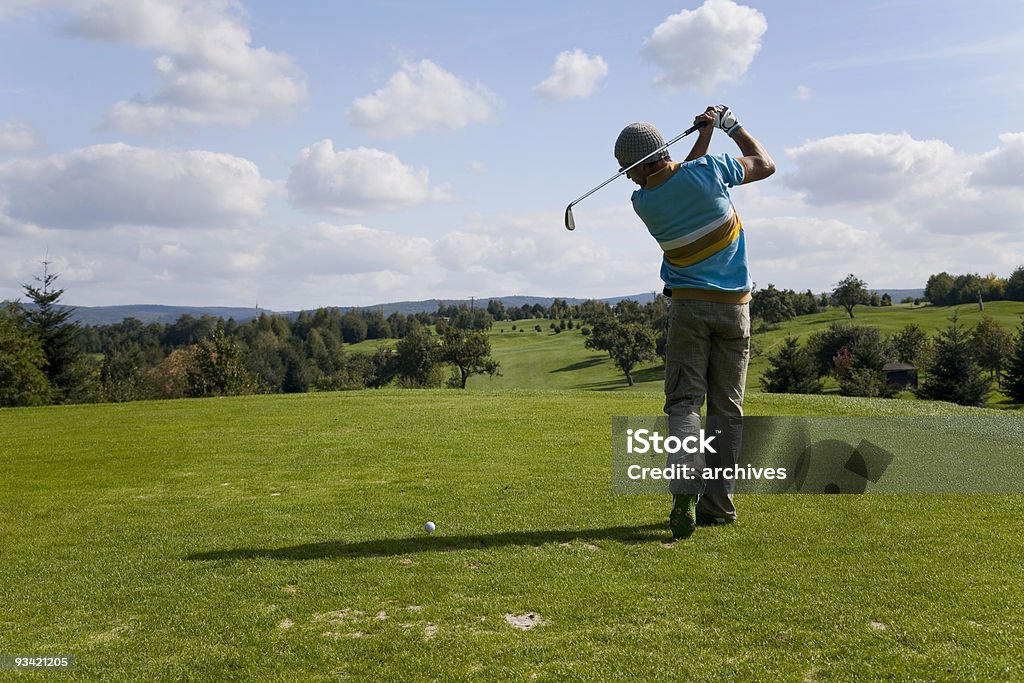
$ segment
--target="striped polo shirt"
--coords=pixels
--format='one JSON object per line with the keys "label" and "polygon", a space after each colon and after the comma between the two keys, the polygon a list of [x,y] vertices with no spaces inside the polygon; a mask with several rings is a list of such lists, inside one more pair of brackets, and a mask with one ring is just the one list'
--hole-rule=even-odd
{"label": "striped polo shirt", "polygon": [[664,251],[661,275],[666,287],[672,290],[673,298],[696,299],[737,303],[748,301],[752,287],[742,226],[730,199],[728,188],[741,184],[745,174],[737,159],[724,155],[704,156],[692,161],[674,164],[648,178],[648,187],[635,191],[632,196],[632,206]]}

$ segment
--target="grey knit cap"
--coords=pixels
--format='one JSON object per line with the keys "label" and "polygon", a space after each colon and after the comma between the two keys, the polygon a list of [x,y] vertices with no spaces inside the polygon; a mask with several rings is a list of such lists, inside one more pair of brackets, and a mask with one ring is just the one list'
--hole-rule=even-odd
{"label": "grey knit cap", "polygon": [[[636,122],[628,125],[620,133],[615,144],[615,158],[625,166],[631,165],[665,144],[664,138],[654,125],[646,122]],[[651,162],[670,157],[667,149],[653,156],[646,161]]]}

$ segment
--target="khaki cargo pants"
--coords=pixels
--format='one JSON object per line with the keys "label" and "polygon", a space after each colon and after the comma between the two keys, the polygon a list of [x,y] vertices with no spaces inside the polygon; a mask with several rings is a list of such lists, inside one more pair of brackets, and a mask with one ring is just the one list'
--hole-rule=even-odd
{"label": "khaki cargo pants", "polygon": [[[750,321],[748,303],[738,304],[673,299],[670,303],[667,335],[665,377],[665,413],[669,416],[670,432],[675,435],[690,435],[699,433],[702,404],[707,403],[706,434],[715,435],[715,453],[673,455],[668,464],[688,464],[700,471],[705,467],[733,467],[737,464],[741,443],[743,398],[749,355]],[[736,513],[733,500],[734,480],[713,480],[705,483],[673,481],[669,488],[672,493],[698,492],[698,516],[717,519],[735,518]]]}

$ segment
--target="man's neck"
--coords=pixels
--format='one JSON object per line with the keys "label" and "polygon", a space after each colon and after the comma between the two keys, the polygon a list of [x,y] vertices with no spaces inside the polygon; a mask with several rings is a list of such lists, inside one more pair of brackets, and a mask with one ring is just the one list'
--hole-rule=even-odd
{"label": "man's neck", "polygon": [[644,187],[646,189],[650,189],[659,185],[669,179],[679,167],[680,163],[666,159],[664,160],[659,160],[653,168],[652,172],[647,175],[646,181]]}

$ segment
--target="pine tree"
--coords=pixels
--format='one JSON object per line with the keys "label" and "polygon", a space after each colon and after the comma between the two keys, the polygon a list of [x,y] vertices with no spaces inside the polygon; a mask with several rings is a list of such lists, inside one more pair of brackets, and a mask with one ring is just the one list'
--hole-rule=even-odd
{"label": "pine tree", "polygon": [[1003,381],[1003,387],[1007,394],[1017,403],[1024,403],[1024,321],[1022,321],[1014,345],[1012,354],[1007,364]]}
{"label": "pine tree", "polygon": [[822,388],[818,374],[816,362],[806,349],[799,348],[796,337],[787,337],[778,352],[769,357],[769,368],[762,374],[761,383],[764,391],[772,393],[790,393],[813,394],[820,393]]}
{"label": "pine tree", "polygon": [[59,276],[49,272],[50,261],[43,260],[43,276],[33,278],[42,286],[22,285],[28,297],[36,307],[26,312],[31,327],[41,343],[46,362],[43,370],[61,401],[68,399],[83,381],[76,366],[81,358],[81,353],[77,343],[77,326],[69,321],[74,309],[58,305],[65,290],[55,288],[54,284]]}
{"label": "pine tree", "polygon": [[921,399],[947,401],[970,406],[982,406],[986,404],[991,388],[991,380],[984,376],[976,361],[974,344],[971,337],[958,322],[958,316],[954,315],[949,326],[939,334],[935,342],[934,356],[928,367],[928,374],[917,393]]}

